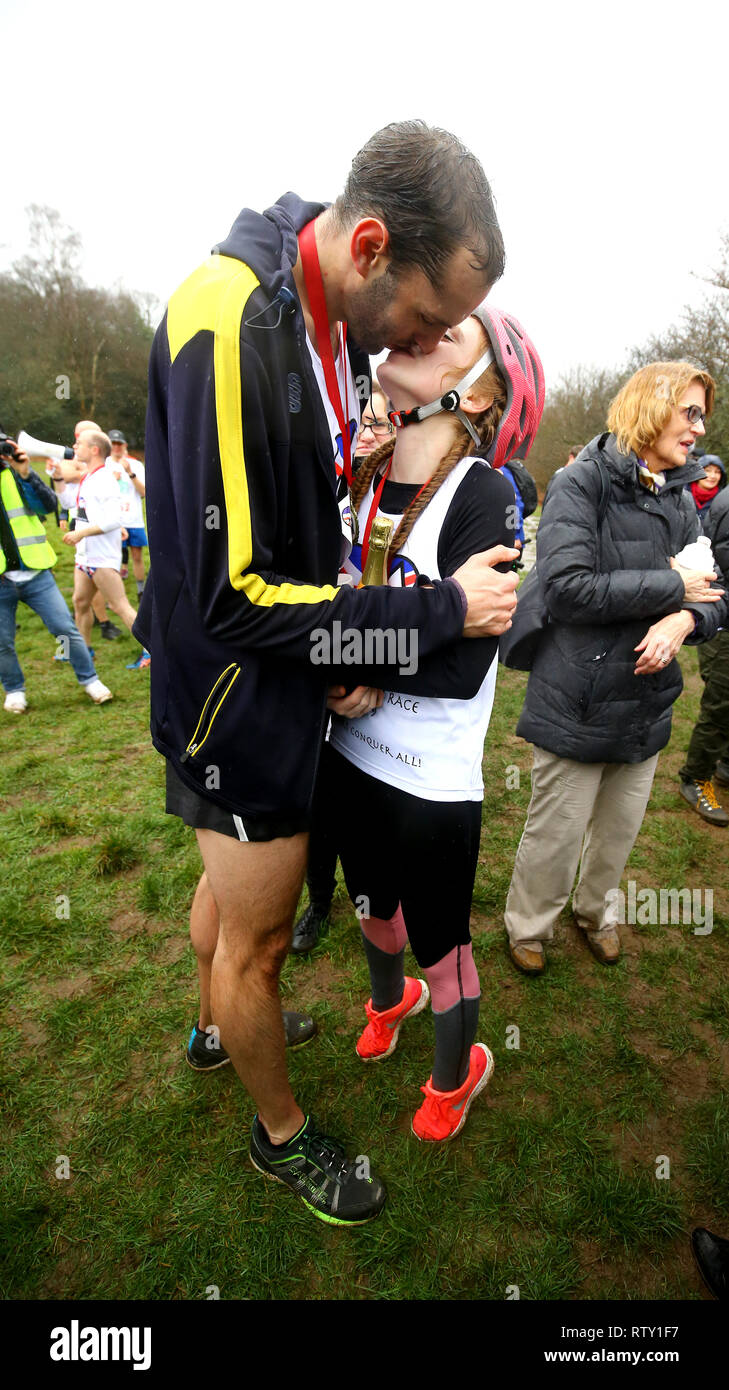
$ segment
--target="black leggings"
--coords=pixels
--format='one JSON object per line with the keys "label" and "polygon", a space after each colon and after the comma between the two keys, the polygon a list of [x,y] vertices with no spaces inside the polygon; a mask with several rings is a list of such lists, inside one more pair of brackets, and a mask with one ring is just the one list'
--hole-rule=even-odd
{"label": "black leggings", "polygon": [[480,838],[482,802],[433,802],[413,795],[366,774],[333,749],[331,753],[336,806],[340,815],[339,852],[348,891],[355,905],[362,896],[370,901],[365,915],[387,919],[393,916],[400,904],[413,953],[422,969],[436,964],[456,946],[470,943],[470,915]]}

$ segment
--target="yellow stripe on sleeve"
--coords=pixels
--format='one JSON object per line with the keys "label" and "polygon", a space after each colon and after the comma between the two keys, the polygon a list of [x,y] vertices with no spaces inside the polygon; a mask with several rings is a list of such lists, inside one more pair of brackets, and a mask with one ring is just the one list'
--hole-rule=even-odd
{"label": "yellow stripe on sleeve", "polygon": [[167,313],[167,335],[172,362],[197,333],[205,331],[214,333],[214,374],[218,438],[228,534],[228,572],[232,587],[243,592],[251,603],[265,608],[277,604],[317,603],[337,597],[337,587],[287,584],[270,586],[258,575],[249,571],[253,550],[250,505],[243,442],[243,413],[240,352],[241,321],[248,299],[260,283],[251,268],[236,258],[215,254],[196,270],[170,298]]}
{"label": "yellow stripe on sleeve", "polygon": [[305,603],[314,604],[337,597],[337,587],[287,584],[271,585],[249,569],[253,553],[250,508],[243,442],[243,413],[240,356],[240,325],[245,303],[258,283],[249,268],[240,263],[240,274],[229,281],[223,293],[215,329],[214,364],[218,433],[228,529],[228,566],[231,586],[244,592],[249,601],[257,606],[270,607],[277,603],[294,604]]}

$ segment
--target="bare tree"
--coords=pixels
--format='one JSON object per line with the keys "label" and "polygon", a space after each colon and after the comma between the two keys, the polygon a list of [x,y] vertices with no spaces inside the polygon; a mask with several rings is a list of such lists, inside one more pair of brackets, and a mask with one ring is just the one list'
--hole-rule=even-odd
{"label": "bare tree", "polygon": [[[112,291],[88,287],[80,274],[81,244],[79,234],[64,224],[57,210],[32,204],[29,210],[29,252],[13,264],[9,273],[0,276],[0,310],[5,330],[0,346],[0,370],[4,384],[3,415],[46,437],[68,436],[73,420],[81,415],[124,428],[138,445],[142,443],[146,396],[146,369],[152,330],[153,296],[136,297],[118,288]],[[65,394],[59,383],[69,383]]]}

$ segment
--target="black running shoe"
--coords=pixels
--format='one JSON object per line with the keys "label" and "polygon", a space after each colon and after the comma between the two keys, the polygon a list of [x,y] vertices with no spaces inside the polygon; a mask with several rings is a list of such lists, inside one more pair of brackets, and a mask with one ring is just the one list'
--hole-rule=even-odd
{"label": "black running shoe", "polygon": [[224,1066],[230,1062],[230,1057],[220,1042],[217,1032],[212,1031],[208,1033],[195,1024],[191,1033],[186,1053],[186,1059],[188,1063],[194,1070],[203,1071],[209,1071]]}
{"label": "black running shoe", "polygon": [[308,953],[316,946],[321,932],[327,922],[329,909],[328,905],[324,910],[310,904],[294,926],[291,947],[291,954],[302,955]]}
{"label": "black running shoe", "polygon": [[287,1048],[295,1049],[305,1045],[313,1039],[317,1031],[316,1025],[313,1019],[307,1015],[287,1010],[282,1010],[282,1015]]}
{"label": "black running shoe", "polygon": [[329,1224],[348,1226],[363,1224],[380,1214],[386,1200],[386,1190],[383,1183],[369,1172],[369,1161],[365,1155],[350,1161],[341,1146],[334,1140],[318,1131],[311,1117],[307,1117],[301,1130],[284,1146],[272,1146],[257,1115],[252,1127],[250,1155],[253,1165],[266,1176],[290,1187],[316,1216]]}
{"label": "black running shoe", "polygon": [[121,630],[109,620],[107,620],[100,624],[102,631],[102,638],[106,640],[115,640],[120,637],[122,634]]}
{"label": "black running shoe", "polygon": [[[209,1071],[221,1067],[231,1061],[229,1055],[222,1045],[216,1033],[203,1031],[195,1024],[191,1033],[186,1053],[186,1060],[193,1069],[200,1071]],[[311,1016],[283,1009],[282,1014],[287,1048],[296,1049],[305,1045],[313,1039],[317,1031],[316,1025]]]}
{"label": "black running shoe", "polygon": [[712,1233],[705,1228],[695,1228],[691,1235],[691,1244],[696,1263],[703,1280],[709,1290],[716,1299],[725,1302],[729,1301],[729,1241]]}

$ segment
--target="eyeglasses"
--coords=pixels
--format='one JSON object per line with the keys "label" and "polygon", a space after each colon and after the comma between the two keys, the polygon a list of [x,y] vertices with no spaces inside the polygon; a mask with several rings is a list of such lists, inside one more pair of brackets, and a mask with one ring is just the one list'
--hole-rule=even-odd
{"label": "eyeglasses", "polygon": [[694,425],[700,422],[704,426],[707,416],[696,403],[691,405],[679,407],[686,416],[689,423]]}
{"label": "eyeglasses", "polygon": [[359,432],[361,436],[368,428],[376,438],[384,438],[393,434],[395,428],[391,421],[387,420],[369,419],[362,419]]}

